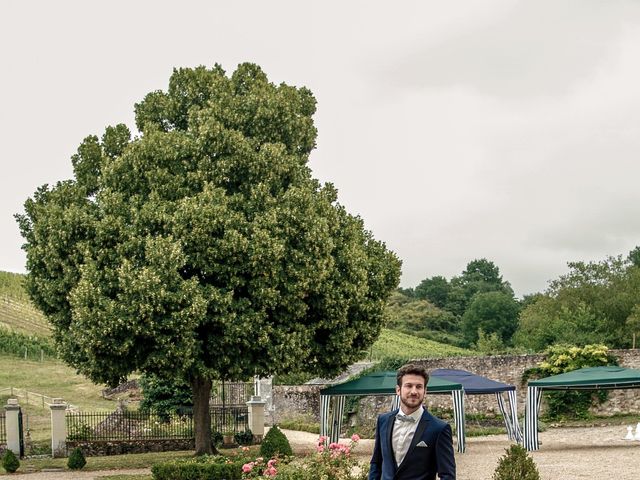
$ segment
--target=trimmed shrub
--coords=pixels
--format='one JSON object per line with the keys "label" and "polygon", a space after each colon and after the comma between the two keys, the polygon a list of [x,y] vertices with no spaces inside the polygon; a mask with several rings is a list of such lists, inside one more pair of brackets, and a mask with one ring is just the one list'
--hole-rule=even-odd
{"label": "trimmed shrub", "polygon": [[20,464],[19,460],[16,456],[12,451],[7,449],[4,454],[2,458],[2,465],[6,472],[10,473],[14,473],[19,468]]}
{"label": "trimmed shrub", "polygon": [[286,437],[276,425],[275,425],[269,429],[262,442],[260,449],[260,454],[266,458],[272,458],[278,456],[292,456],[293,454],[289,441]]}
{"label": "trimmed shrub", "polygon": [[247,428],[244,432],[238,432],[234,434],[234,439],[237,444],[242,445],[252,445],[253,443],[253,434],[251,430]]}
{"label": "trimmed shrub", "polygon": [[173,460],[157,464],[152,467],[153,480],[193,480],[197,479],[216,480],[241,480],[242,476],[242,461],[238,460],[232,460],[227,457],[216,455],[212,456],[202,456],[197,458]]}
{"label": "trimmed shrub", "polygon": [[67,465],[69,469],[75,470],[79,470],[83,468],[87,463],[84,455],[80,447],[76,447],[71,453],[68,459]]}
{"label": "trimmed shrub", "polygon": [[498,465],[493,476],[493,480],[540,480],[540,476],[536,466],[532,458],[527,453],[523,446],[515,444],[506,450],[506,455],[500,458]]}

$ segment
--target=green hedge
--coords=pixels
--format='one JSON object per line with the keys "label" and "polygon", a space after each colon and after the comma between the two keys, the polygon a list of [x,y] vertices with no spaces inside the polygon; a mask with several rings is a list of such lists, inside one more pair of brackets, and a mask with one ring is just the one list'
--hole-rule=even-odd
{"label": "green hedge", "polygon": [[152,467],[153,480],[241,480],[242,476],[241,470],[243,461],[218,455],[216,456],[206,456],[188,459],[184,459],[174,460],[157,464]]}

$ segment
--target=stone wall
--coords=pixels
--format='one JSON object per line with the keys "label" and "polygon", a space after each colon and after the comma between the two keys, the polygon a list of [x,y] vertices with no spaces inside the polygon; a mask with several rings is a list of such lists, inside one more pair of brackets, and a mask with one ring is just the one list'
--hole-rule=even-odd
{"label": "stone wall", "polygon": [[[514,385],[518,388],[518,412],[523,415],[526,398],[526,385],[522,385],[522,376],[525,370],[536,366],[545,356],[537,355],[522,355],[454,357],[414,360],[431,370],[439,368],[462,369],[502,382]],[[309,418],[319,422],[319,390],[328,385],[279,386],[273,386],[273,419],[275,423],[286,419]],[[618,413],[640,413],[640,389],[609,391],[609,400],[592,411],[599,415],[610,415]],[[349,416],[348,425],[368,426],[380,412],[388,410],[390,405],[389,397],[363,397],[357,410]],[[493,415],[500,415],[495,395],[465,395],[466,412]],[[634,350],[610,350],[617,357],[621,366],[640,369],[640,349]],[[427,394],[427,408],[443,411],[452,410],[451,395]]]}
{"label": "stone wall", "polygon": [[286,420],[295,420],[304,419],[308,421],[312,421],[319,422],[320,404],[320,389],[326,387],[326,385],[310,385],[290,386],[274,385],[272,388],[272,394],[273,408],[270,419],[273,425]]}

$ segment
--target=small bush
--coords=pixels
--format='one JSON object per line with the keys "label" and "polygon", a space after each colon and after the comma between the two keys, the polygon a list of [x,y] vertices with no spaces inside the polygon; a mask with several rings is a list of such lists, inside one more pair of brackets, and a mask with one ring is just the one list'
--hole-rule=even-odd
{"label": "small bush", "polygon": [[18,459],[14,453],[10,450],[6,450],[2,458],[2,465],[6,472],[10,473],[14,473],[20,467],[20,463]]}
{"label": "small bush", "polygon": [[215,456],[203,456],[195,458],[174,460],[157,464],[152,467],[153,480],[192,480],[196,479],[219,480],[241,480],[241,475],[242,461],[238,460],[234,461],[226,457],[217,455]]}
{"label": "small bush", "polygon": [[234,434],[234,439],[237,444],[242,445],[251,445],[253,442],[253,434],[251,430],[247,428],[244,432],[238,432]]}
{"label": "small bush", "polygon": [[79,470],[83,468],[87,463],[84,455],[80,447],[76,447],[69,456],[67,464],[68,468],[75,470]]}
{"label": "small bush", "polygon": [[536,466],[532,458],[528,456],[527,452],[522,446],[515,444],[506,450],[506,455],[500,458],[498,465],[493,476],[493,480],[540,480],[540,476]]}
{"label": "small bush", "polygon": [[223,441],[223,435],[221,432],[217,431],[212,431],[212,442],[215,447],[222,445]]}
{"label": "small bush", "polygon": [[272,458],[278,456],[292,456],[293,454],[291,447],[287,438],[275,424],[274,426],[269,429],[262,442],[260,449],[260,454],[266,458]]}

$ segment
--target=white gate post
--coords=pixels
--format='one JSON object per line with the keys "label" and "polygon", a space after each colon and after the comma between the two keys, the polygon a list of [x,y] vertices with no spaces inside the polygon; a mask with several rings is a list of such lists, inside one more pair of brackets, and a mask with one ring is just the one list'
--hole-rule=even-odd
{"label": "white gate post", "polygon": [[65,414],[67,406],[65,402],[60,398],[54,398],[53,402],[50,406],[51,412],[51,437],[52,457],[62,457],[66,456],[66,433]]}
{"label": "white gate post", "polygon": [[248,407],[248,420],[249,428],[253,434],[254,440],[256,443],[260,443],[264,435],[265,411],[265,406],[266,402],[262,400],[260,396],[253,396],[251,400],[246,403]]}
{"label": "white gate post", "polygon": [[16,398],[9,398],[5,406],[6,416],[5,415],[6,423],[7,449],[12,451],[16,456],[20,457],[20,442],[19,419],[19,415],[20,407]]}

